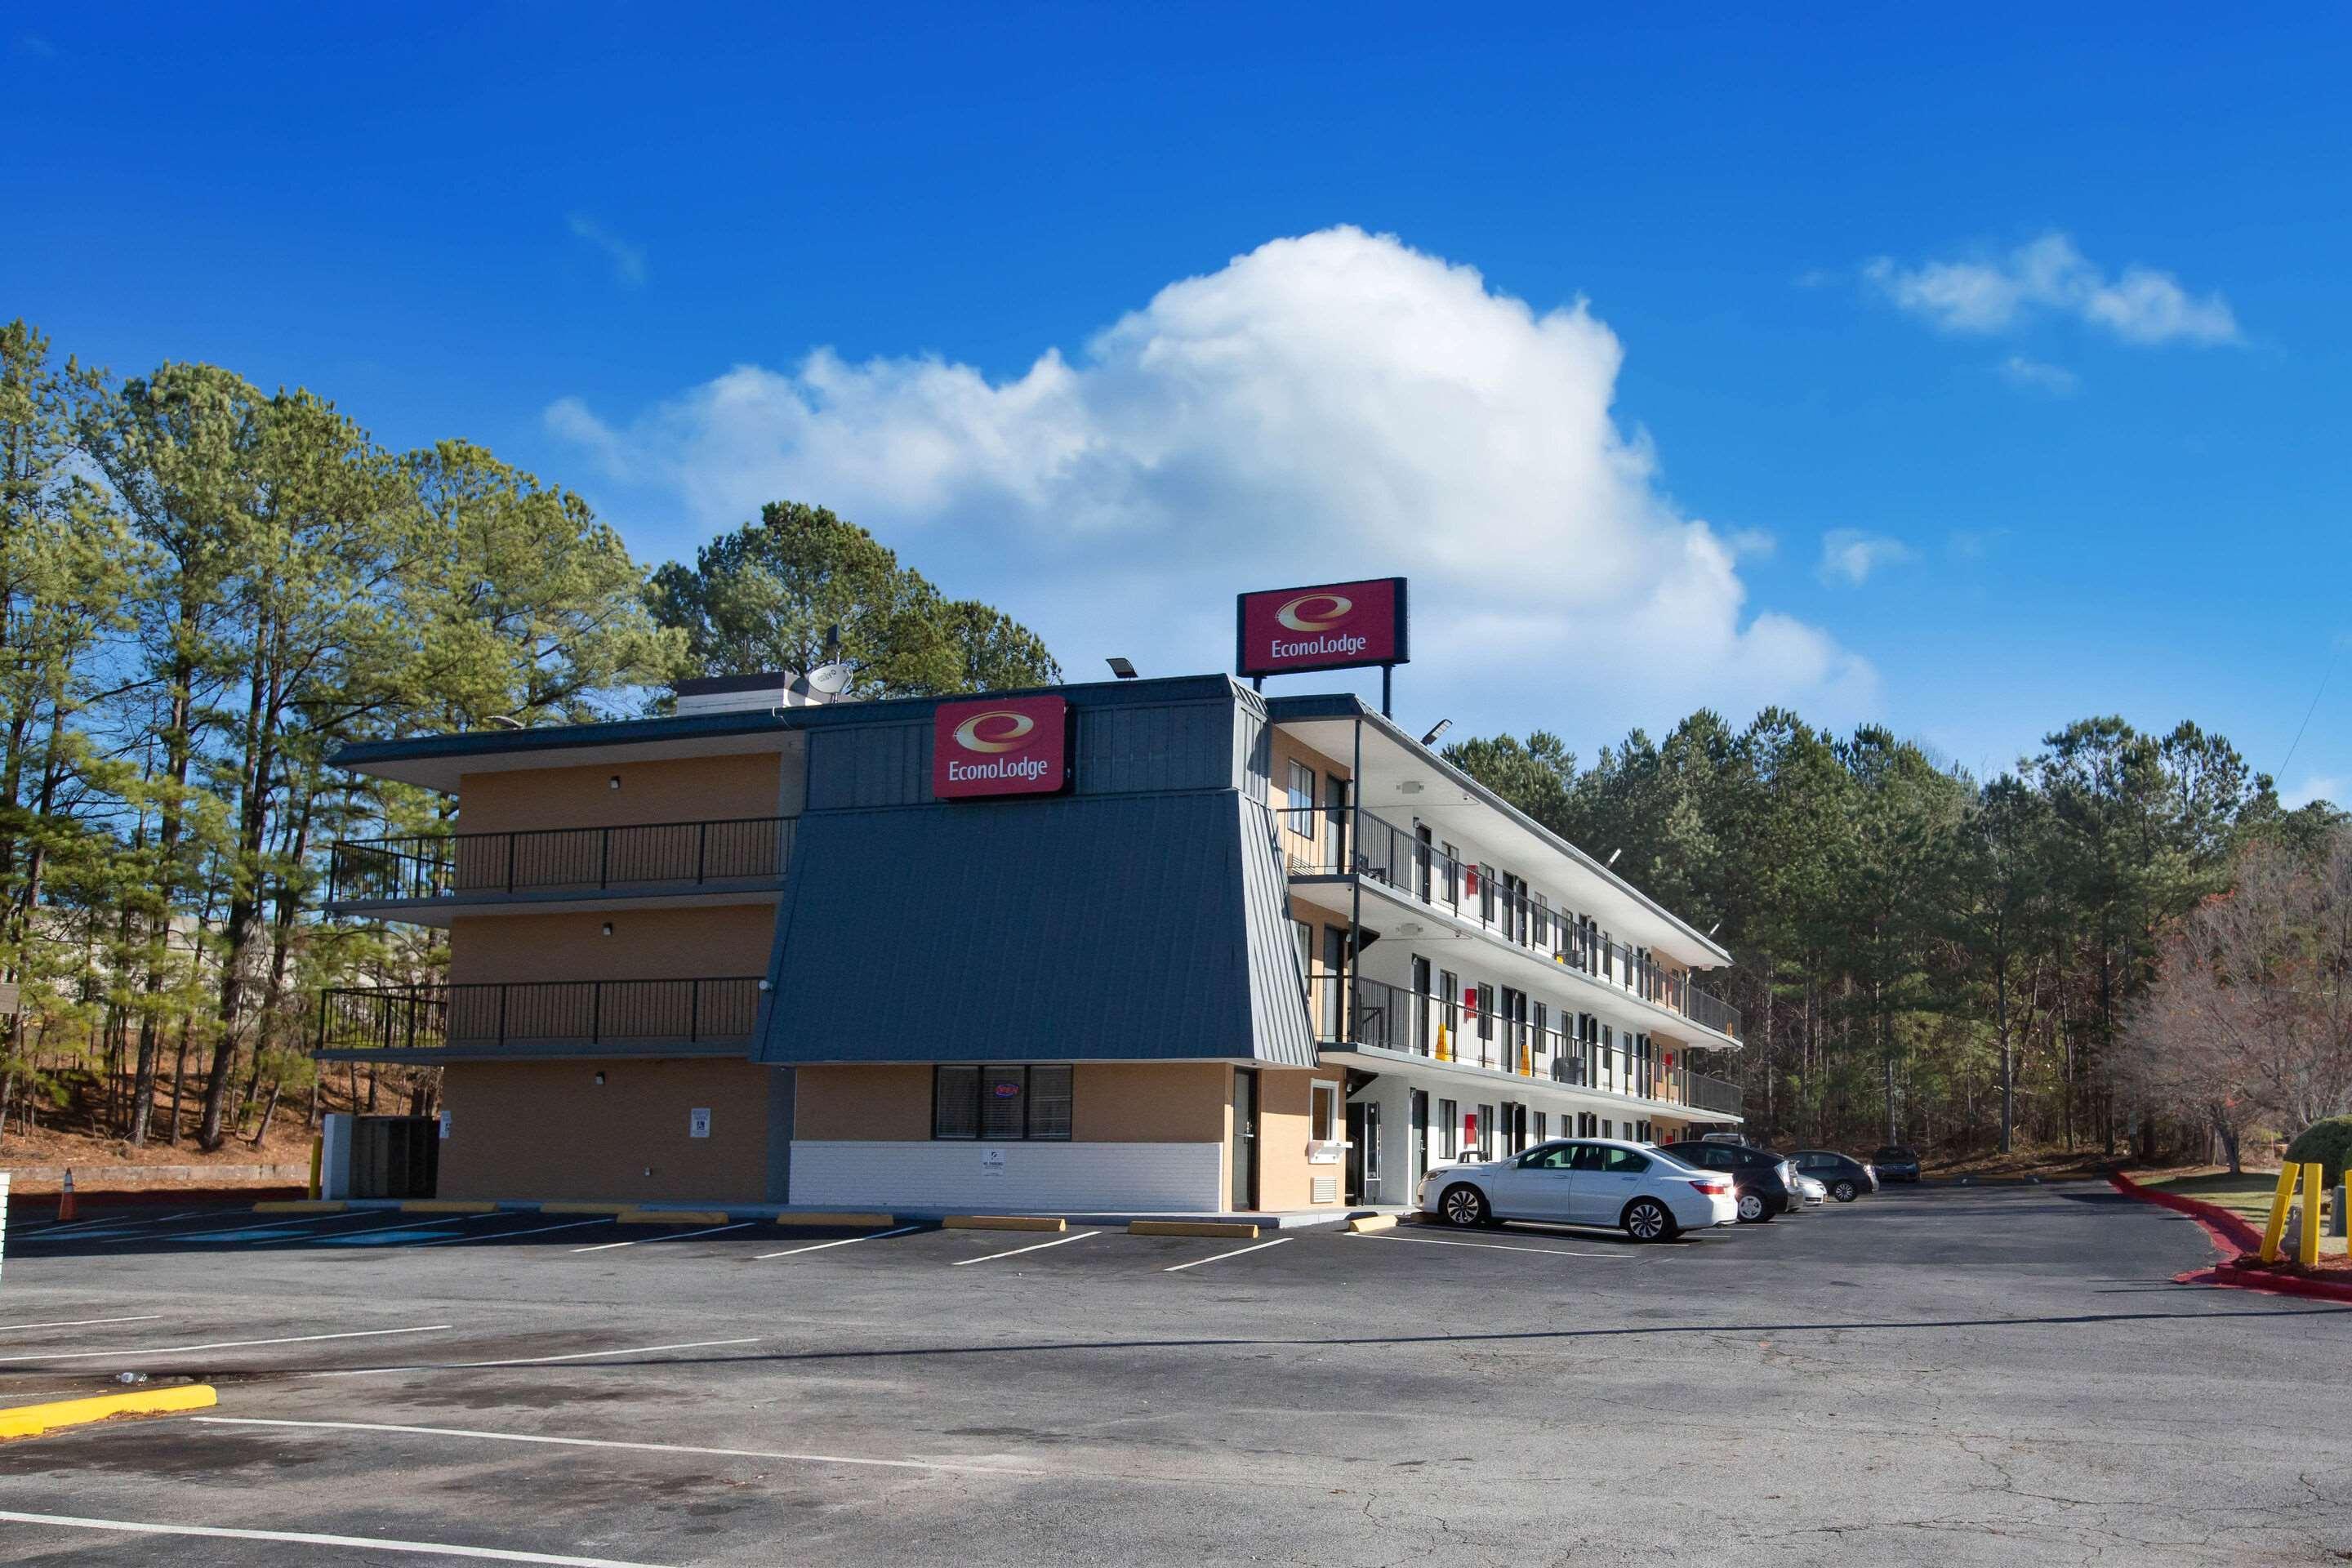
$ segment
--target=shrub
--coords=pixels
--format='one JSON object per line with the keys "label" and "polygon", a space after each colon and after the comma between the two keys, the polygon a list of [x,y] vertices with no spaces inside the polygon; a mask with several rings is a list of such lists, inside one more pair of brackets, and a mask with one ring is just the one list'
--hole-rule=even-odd
{"label": "shrub", "polygon": [[2331,1187],[2344,1181],[2347,1163],[2352,1163],[2352,1115],[2327,1118],[2313,1124],[2288,1144],[2286,1158],[2291,1163],[2320,1162],[2325,1168],[2325,1183]]}

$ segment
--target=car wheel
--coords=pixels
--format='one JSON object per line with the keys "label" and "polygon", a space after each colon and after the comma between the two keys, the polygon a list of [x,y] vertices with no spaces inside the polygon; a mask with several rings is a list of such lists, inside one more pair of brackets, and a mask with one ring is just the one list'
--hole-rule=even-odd
{"label": "car wheel", "polygon": [[1855,1200],[1858,1195],[1858,1187],[1850,1180],[1841,1180],[1832,1186],[1832,1195],[1841,1203],[1850,1203]]}
{"label": "car wheel", "polygon": [[1464,1227],[1483,1226],[1489,1221],[1490,1208],[1485,1195],[1475,1187],[1464,1183],[1446,1188],[1440,1200],[1440,1214],[1448,1224]]}
{"label": "car wheel", "polygon": [[1639,1198],[1629,1204],[1622,1217],[1622,1226],[1630,1237],[1640,1242],[1655,1242],[1669,1239],[1675,1234],[1675,1224],[1672,1215],[1664,1205],[1654,1199]]}
{"label": "car wheel", "polygon": [[1739,1193],[1737,1201],[1738,1218],[1740,1223],[1748,1224],[1767,1222],[1772,1217],[1759,1194],[1750,1191]]}

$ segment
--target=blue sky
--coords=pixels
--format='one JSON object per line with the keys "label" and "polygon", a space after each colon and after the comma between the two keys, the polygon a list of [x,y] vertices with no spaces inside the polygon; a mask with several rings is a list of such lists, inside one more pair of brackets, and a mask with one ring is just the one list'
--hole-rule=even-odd
{"label": "blue sky", "polygon": [[1862,9],[1791,23],[1685,7],[1664,21],[1539,9],[1433,33],[1423,7],[215,7],[13,6],[3,15],[10,199],[0,306],[118,372],[195,358],[328,394],[395,447],[460,434],[586,494],[648,560],[682,552],[770,494],[835,504],[953,592],[986,594],[1045,631],[1073,674],[1118,651],[1159,672],[1226,661],[1235,589],[1399,570],[1415,579],[1417,662],[1399,677],[1402,714],[1475,729],[1553,727],[1581,750],[1707,701],[1740,719],[1769,700],[1840,725],[1876,717],[1978,769],[2000,767],[2048,729],[2095,710],[2222,730],[2289,795],[2352,795],[2352,658],[2334,674],[2287,762],[2324,670],[2347,637],[2352,216],[2342,105],[2352,26],[2339,11],[2263,23],[2186,9]]}

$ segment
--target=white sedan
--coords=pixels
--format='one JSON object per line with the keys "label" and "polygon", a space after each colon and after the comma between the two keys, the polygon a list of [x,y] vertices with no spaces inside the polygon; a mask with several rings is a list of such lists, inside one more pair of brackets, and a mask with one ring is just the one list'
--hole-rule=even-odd
{"label": "white sedan", "polygon": [[1635,1241],[1663,1241],[1684,1230],[1734,1225],[1738,1216],[1732,1179],[1687,1166],[1657,1149],[1621,1141],[1580,1139],[1552,1141],[1500,1160],[1437,1166],[1424,1177],[1419,1194],[1419,1210],[1461,1226],[1519,1220],[1621,1227]]}

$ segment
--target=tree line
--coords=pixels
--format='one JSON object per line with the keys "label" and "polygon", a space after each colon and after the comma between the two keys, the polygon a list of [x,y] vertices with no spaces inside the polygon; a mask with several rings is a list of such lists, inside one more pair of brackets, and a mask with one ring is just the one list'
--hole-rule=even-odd
{"label": "tree line", "polygon": [[[2273,1078],[2310,1080],[2301,1100],[2265,1089],[2253,1070],[2218,1071],[2212,1051],[2188,1052],[2179,995],[2200,963],[2210,992],[2227,993],[2250,967],[2213,962],[2215,924],[2243,916],[2253,887],[2269,886],[2268,911],[2295,889],[2302,954],[2326,948],[2326,879],[2352,879],[2345,816],[2325,802],[2291,812],[2225,739],[2188,723],[2151,735],[2116,717],[2090,718],[2052,732],[2010,772],[1981,781],[1874,724],[1836,736],[1774,708],[1738,731],[1711,710],[1691,714],[1660,742],[1637,730],[1586,767],[1551,733],[1474,740],[1449,747],[1448,757],[1553,830],[1601,856],[1622,849],[1617,870],[1723,942],[1738,962],[1705,979],[1743,1012],[1742,1050],[1716,1054],[1714,1069],[1742,1083],[1750,1130],[1799,1145],[1866,1147],[1881,1142],[2005,1152],[2021,1142],[2073,1150],[2200,1152],[2210,1132],[2236,1161],[2239,1136],[2253,1125],[2292,1134],[2323,1107],[2352,1110],[2352,1045],[2340,1022],[2306,1032],[2305,1058],[2336,1061],[2334,1073],[2273,1065]],[[2340,991],[2347,948],[2338,933],[2332,984]]]}
{"label": "tree line", "polygon": [[[583,500],[459,439],[393,452],[328,400],[193,363],[123,379],[59,358],[20,320],[0,330],[0,973],[26,1005],[0,1022],[0,1131],[75,1097],[130,1143],[184,1135],[215,1147],[286,1089],[321,1091],[305,1048],[310,1000],[325,986],[428,981],[445,957],[437,931],[325,919],[325,848],[337,839],[443,830],[452,803],[423,790],[336,773],[326,759],[352,740],[635,715],[680,676],[847,664],[853,696],[940,694],[1055,682],[1061,671],[1036,635],[987,603],[950,597],[861,529],[819,507],[781,501],[681,561],[646,570]],[[1743,1084],[1755,1130],[1808,1144],[2099,1148],[2241,1136],[2352,1109],[2352,836],[2329,805],[2291,811],[2225,740],[2189,723],[2152,735],[2113,717],[2070,724],[2000,777],[1979,781],[1875,725],[1836,736],[1775,708],[1739,730],[1702,710],[1656,742],[1638,730],[1586,766],[1547,731],[1462,742],[1447,755],[1524,809],[1725,942],[1738,963],[1708,981],[1744,1013],[1743,1048],[1714,1065]],[[348,1101],[429,1106],[432,1073],[348,1069]]]}
{"label": "tree line", "polygon": [[[94,1093],[100,1124],[132,1144],[181,1139],[184,1093],[198,1143],[214,1148],[284,1088],[317,1089],[303,1036],[308,1001],[327,984],[415,982],[439,967],[438,933],[322,920],[325,847],[337,839],[443,827],[451,804],[421,790],[337,773],[326,763],[338,745],[367,738],[625,716],[680,676],[845,662],[859,694],[942,692],[1053,681],[1059,672],[1037,637],[988,605],[949,597],[865,532],[821,509],[781,503],[681,563],[647,572],[583,500],[458,439],[393,452],[330,401],[304,390],[266,392],[225,368],[180,363],[122,379],[58,356],[41,331],[19,320],[0,330],[0,982],[16,985],[23,1008],[0,1020],[0,1128]],[[403,1074],[391,1090],[422,1110],[431,1075]]]}

